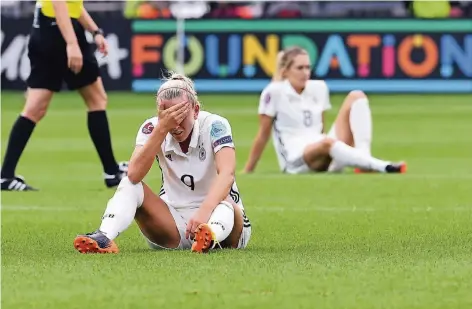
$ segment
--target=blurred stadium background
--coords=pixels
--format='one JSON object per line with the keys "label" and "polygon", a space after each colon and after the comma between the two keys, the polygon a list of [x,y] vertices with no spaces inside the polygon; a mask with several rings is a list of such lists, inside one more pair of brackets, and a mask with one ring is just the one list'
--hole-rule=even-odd
{"label": "blurred stadium background", "polygon": [[[154,95],[164,69],[182,71],[195,80],[204,108],[227,117],[232,124],[237,148],[238,170],[242,169],[257,128],[258,95],[273,73],[277,51],[288,45],[300,45],[308,50],[313,62],[313,77],[326,80],[331,90],[333,109],[327,120],[330,126],[346,92],[357,88],[368,93],[374,119],[373,153],[379,157],[409,162],[409,173],[397,176],[344,174],[287,176],[279,173],[272,145],[268,145],[255,174],[236,176],[253,228],[252,242],[246,252],[228,252],[196,257],[186,252],[149,252],[135,225],[117,240],[122,252],[119,256],[80,256],[71,248],[74,235],[95,229],[113,191],[104,189],[99,162],[87,132],[85,109],[79,95],[65,91],[55,96],[47,116],[35,130],[17,170],[42,191],[31,193],[2,193],[2,305],[6,308],[148,308],[152,307],[187,308],[314,308],[394,308],[455,309],[472,307],[472,206],[470,196],[472,165],[471,115],[472,109],[472,3],[468,1],[282,1],[274,2],[252,1],[85,1],[85,6],[105,32],[111,51],[106,59],[97,54],[109,100],[108,110],[116,158],[123,161],[131,154],[136,133],[143,120],[155,114]],[[1,113],[2,158],[11,126],[24,104],[25,79],[30,71],[26,48],[35,1],[1,1]],[[160,184],[159,168],[154,167],[145,180],[157,190]]]}
{"label": "blurred stadium background", "polygon": [[[314,77],[327,80],[332,92],[344,92],[354,89],[376,92],[470,92],[471,58],[470,54],[472,7],[471,2],[461,1],[342,1],[225,2],[197,1],[86,1],[85,5],[106,33],[110,46],[110,56],[99,59],[103,68],[103,76],[107,90],[155,91],[163,69],[181,70],[195,79],[199,92],[260,92],[273,73],[277,50],[290,45],[300,45],[308,50],[314,64]],[[26,44],[35,1],[2,1],[2,89],[24,89],[24,81],[30,71],[26,52]],[[175,22],[182,18],[189,18],[184,22]]]}

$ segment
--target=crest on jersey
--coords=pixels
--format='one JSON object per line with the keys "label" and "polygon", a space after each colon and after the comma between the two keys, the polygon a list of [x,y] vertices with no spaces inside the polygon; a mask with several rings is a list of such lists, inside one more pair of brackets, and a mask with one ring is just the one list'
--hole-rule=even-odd
{"label": "crest on jersey", "polygon": [[218,120],[216,121],[214,121],[211,126],[211,136],[214,138],[218,138],[226,134],[227,133],[227,129],[223,122]]}
{"label": "crest on jersey", "polygon": [[199,157],[200,161],[204,161],[206,158],[206,151],[204,147],[200,147],[199,153]]}
{"label": "crest on jersey", "polygon": [[266,95],[264,97],[264,103],[267,104],[270,102],[271,98],[270,93],[266,93]]}
{"label": "crest on jersey", "polygon": [[153,126],[152,122],[149,122],[145,124],[142,129],[142,133],[147,134],[151,134],[154,128],[154,124]]}

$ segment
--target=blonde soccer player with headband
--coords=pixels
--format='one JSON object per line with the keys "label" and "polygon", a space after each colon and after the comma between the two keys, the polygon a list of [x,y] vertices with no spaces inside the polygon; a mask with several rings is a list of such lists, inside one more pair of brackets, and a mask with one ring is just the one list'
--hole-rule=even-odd
{"label": "blonde soccer player with headband", "polygon": [[[243,204],[235,179],[236,156],[231,129],[228,120],[218,115],[202,111],[192,81],[186,77],[178,74],[174,74],[162,84],[157,94],[158,116],[146,120],[138,131],[135,149],[131,157],[127,177],[123,178],[114,195],[108,202],[100,227],[95,232],[75,237],[74,246],[80,253],[118,253],[118,248],[114,240],[130,226],[134,218],[149,246],[154,249],[190,249],[195,252],[207,252],[214,248],[245,248],[251,236],[251,224],[245,214]],[[158,163],[162,174],[162,186],[157,194],[142,181],[155,161]]]}
{"label": "blonde soccer player with headband", "polygon": [[331,108],[328,85],[322,80],[310,80],[311,72],[311,64],[308,54],[304,49],[297,47],[291,47],[278,54],[276,73],[272,81],[263,91],[260,97],[259,110],[259,128],[251,149],[249,157],[244,168],[244,172],[249,173],[253,172],[272,133],[274,146],[276,151],[280,169],[286,173],[295,174],[311,172],[340,172],[346,167],[355,167],[357,172],[372,171],[387,173],[403,173],[407,170],[404,162],[396,163],[375,158],[371,156],[372,129],[372,118],[368,99],[364,92],[358,90],[350,92],[345,99],[333,125],[329,132],[325,134],[325,112]]}

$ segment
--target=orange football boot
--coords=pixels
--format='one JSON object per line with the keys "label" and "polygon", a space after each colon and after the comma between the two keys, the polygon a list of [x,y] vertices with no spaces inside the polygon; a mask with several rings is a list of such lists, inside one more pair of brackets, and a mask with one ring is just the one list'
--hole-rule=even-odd
{"label": "orange football boot", "polygon": [[[406,173],[407,169],[407,165],[405,162],[402,162],[398,163],[392,163],[388,165],[387,166],[385,172],[388,173],[402,173],[400,174]],[[364,170],[359,168],[355,168],[354,171],[354,173],[359,174],[365,174],[374,173],[378,173],[377,171],[369,170]]]}
{"label": "orange football boot", "polygon": [[200,224],[197,228],[195,232],[194,242],[192,245],[191,251],[193,252],[202,253],[206,253],[212,248],[216,241],[215,236],[210,227],[208,224]]}
{"label": "orange football boot", "polygon": [[85,254],[86,253],[118,253],[119,249],[114,241],[107,238],[103,233],[99,231],[95,231],[95,232],[77,236],[74,241],[74,248],[81,253]]}
{"label": "orange football boot", "polygon": [[387,164],[386,171],[388,173],[402,173],[400,174],[406,173],[407,169],[407,165],[406,162],[401,162],[397,163],[392,163],[388,165]]}

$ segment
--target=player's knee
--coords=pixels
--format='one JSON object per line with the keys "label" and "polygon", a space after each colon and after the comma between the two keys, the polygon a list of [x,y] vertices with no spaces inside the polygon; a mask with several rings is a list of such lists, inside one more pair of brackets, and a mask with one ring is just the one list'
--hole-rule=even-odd
{"label": "player's knee", "polygon": [[360,99],[365,98],[367,97],[365,93],[363,91],[359,90],[354,90],[350,92],[349,93],[347,97],[351,100],[349,101],[354,101]]}
{"label": "player's knee", "polygon": [[330,151],[332,147],[335,142],[336,141],[332,138],[328,137],[324,139],[320,142],[321,149],[322,147],[322,152],[325,154],[329,154]]}
{"label": "player's knee", "polygon": [[135,196],[136,200],[138,207],[142,205],[144,201],[144,188],[141,182],[135,183],[134,183],[130,180],[128,176],[124,176],[126,177],[123,177],[119,184],[115,193],[115,194],[119,192],[124,192],[124,194],[131,194],[134,198]]}
{"label": "player's knee", "polygon": [[107,95],[100,81],[97,81],[93,84],[85,87],[79,90],[82,96],[89,111],[98,111],[105,110],[107,106],[107,99],[108,101]]}
{"label": "player's knee", "polygon": [[229,211],[234,213],[234,207],[230,202],[226,201],[222,201],[215,209],[217,208],[222,209],[227,209]]}
{"label": "player's knee", "polygon": [[130,183],[131,182],[133,184],[137,184],[141,182],[142,178],[142,175],[135,170],[137,169],[129,169],[126,177]]}
{"label": "player's knee", "polygon": [[100,108],[104,110],[106,109],[108,100],[107,94],[103,91],[99,91],[101,92],[97,95],[97,100],[96,105]]}
{"label": "player's knee", "polygon": [[329,154],[332,147],[335,142],[332,138],[327,137],[314,144],[313,144],[306,148],[303,154],[303,159],[310,168],[314,170],[318,170],[318,167],[321,161],[322,162],[327,158],[329,158]]}
{"label": "player's knee", "polygon": [[130,187],[142,185],[140,181],[134,181],[128,176],[126,176],[122,178],[117,189],[117,190],[124,187]]}
{"label": "player's knee", "polygon": [[86,104],[88,108],[89,111],[97,111],[106,110],[107,104],[107,97],[106,93],[98,93],[86,99]]}
{"label": "player's knee", "polygon": [[40,98],[35,100],[34,98],[29,98],[29,101],[25,106],[21,114],[22,116],[27,118],[36,123],[40,121],[46,115],[49,102]]}
{"label": "player's knee", "polygon": [[27,118],[35,123],[37,123],[42,119],[43,119],[46,114],[47,110],[45,109],[26,109],[20,114],[24,117]]}

